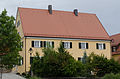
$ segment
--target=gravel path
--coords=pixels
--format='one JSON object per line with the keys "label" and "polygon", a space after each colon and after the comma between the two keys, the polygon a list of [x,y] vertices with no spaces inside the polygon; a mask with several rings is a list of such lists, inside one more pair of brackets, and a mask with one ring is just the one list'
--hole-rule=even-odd
{"label": "gravel path", "polygon": [[2,79],[26,79],[22,77],[18,75],[17,75],[14,73],[3,73],[2,75]]}

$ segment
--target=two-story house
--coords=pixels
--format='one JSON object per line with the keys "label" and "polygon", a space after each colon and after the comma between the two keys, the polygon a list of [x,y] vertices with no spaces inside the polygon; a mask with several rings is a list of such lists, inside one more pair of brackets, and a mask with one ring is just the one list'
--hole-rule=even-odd
{"label": "two-story house", "polygon": [[119,61],[120,64],[120,33],[118,34],[116,34],[109,37],[112,39],[111,47],[112,51],[112,58],[114,58],[114,60]]}
{"label": "two-story house", "polygon": [[[20,50],[20,54],[23,58],[23,61],[21,61],[22,65],[18,67],[17,71],[21,73],[24,72],[28,72],[30,69],[30,61],[33,56],[35,56],[36,51],[37,52],[41,55],[39,56],[43,56],[42,49],[43,47],[47,47],[47,43],[48,43],[55,48],[54,49],[58,48],[60,41],[62,41],[64,45],[64,47],[76,60],[80,60],[86,50],[87,55],[89,55],[93,52],[96,54],[100,55],[102,54],[108,58],[109,60],[111,57],[111,53],[110,40],[109,36],[105,30],[101,23],[97,17],[96,14],[84,13],[80,13],[76,8],[73,12],[65,11],[52,10],[52,6],[50,4],[48,7],[48,10],[42,9],[24,8],[18,8],[16,20],[16,27],[21,37],[21,42],[23,43],[22,50],[21,52]],[[31,52],[32,50],[32,54]]]}

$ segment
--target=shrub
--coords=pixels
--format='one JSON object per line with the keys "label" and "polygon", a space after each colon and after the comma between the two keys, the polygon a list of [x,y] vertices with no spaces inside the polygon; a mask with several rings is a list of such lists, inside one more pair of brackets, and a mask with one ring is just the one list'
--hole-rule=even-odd
{"label": "shrub", "polygon": [[83,68],[83,64],[82,63],[75,60],[69,53],[70,52],[67,52],[63,47],[61,43],[60,46],[58,49],[58,51],[53,50],[55,49],[49,48],[51,47],[45,48],[43,49],[44,55],[40,60],[40,58],[38,54],[37,55],[33,60],[33,62],[31,66],[31,70],[33,71],[34,75],[38,76],[47,77],[73,77],[81,75],[82,73],[81,74]]}
{"label": "shrub", "polygon": [[103,56],[105,55],[98,56],[100,55],[96,55],[93,53],[88,57],[87,62],[87,64],[91,66],[90,67],[91,71],[93,71],[97,73],[96,75],[100,77],[102,77],[106,74],[113,73],[115,74],[120,72],[120,64],[112,59],[110,59],[110,60],[105,57]]}
{"label": "shrub", "polygon": [[112,73],[111,74],[107,74],[101,79],[120,79],[120,74],[116,74],[116,75]]}

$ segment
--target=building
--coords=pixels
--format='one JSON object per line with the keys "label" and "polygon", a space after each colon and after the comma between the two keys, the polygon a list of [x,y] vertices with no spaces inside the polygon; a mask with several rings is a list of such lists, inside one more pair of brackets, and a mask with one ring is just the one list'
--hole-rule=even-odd
{"label": "building", "polygon": [[101,23],[95,14],[83,13],[79,13],[77,9],[76,9],[72,12],[66,11],[62,11],[52,10],[52,6],[50,5],[49,4],[48,10],[41,9],[23,8],[18,8],[16,20],[16,27],[21,37],[21,42],[23,43],[22,50],[21,52],[20,50],[20,54],[23,58],[22,65],[17,68],[18,72],[20,72],[20,73],[29,71],[30,67],[30,59],[34,56],[36,52],[39,52],[40,56],[43,56],[42,49],[43,47],[47,47],[46,43],[48,43],[56,49],[57,48],[58,48],[60,41],[64,42],[64,48],[69,51],[69,52],[76,60],[80,60],[86,50],[88,56],[91,52],[93,52],[99,55],[104,54],[109,60],[111,57],[111,53],[110,40],[109,36],[105,30]]}
{"label": "building", "polygon": [[112,39],[111,47],[112,51],[112,58],[114,58],[117,62],[118,60],[120,64],[120,33],[118,34],[116,34],[109,37]]}

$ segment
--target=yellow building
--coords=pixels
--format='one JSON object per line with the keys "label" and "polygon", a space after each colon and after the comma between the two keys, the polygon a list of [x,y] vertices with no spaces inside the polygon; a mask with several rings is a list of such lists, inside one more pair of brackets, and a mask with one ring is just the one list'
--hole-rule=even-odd
{"label": "yellow building", "polygon": [[93,52],[99,55],[104,54],[109,60],[111,57],[111,53],[110,40],[109,36],[103,27],[99,20],[95,14],[81,13],[76,9],[73,12],[63,11],[52,10],[52,6],[50,6],[49,5],[48,10],[41,9],[23,8],[18,8],[16,20],[16,27],[21,37],[21,42],[23,43],[22,50],[21,52],[20,50],[20,54],[23,58],[23,61],[21,61],[22,65],[17,67],[19,68],[16,70],[21,73],[24,72],[28,72],[30,69],[30,59],[34,56],[36,52],[39,52],[40,56],[43,56],[42,49],[43,47],[47,47],[46,43],[49,42],[52,47],[53,45],[55,50],[59,45],[61,40],[63,42],[64,46],[69,53],[77,60],[80,60],[82,57],[84,53],[85,50],[88,56],[91,52]]}

